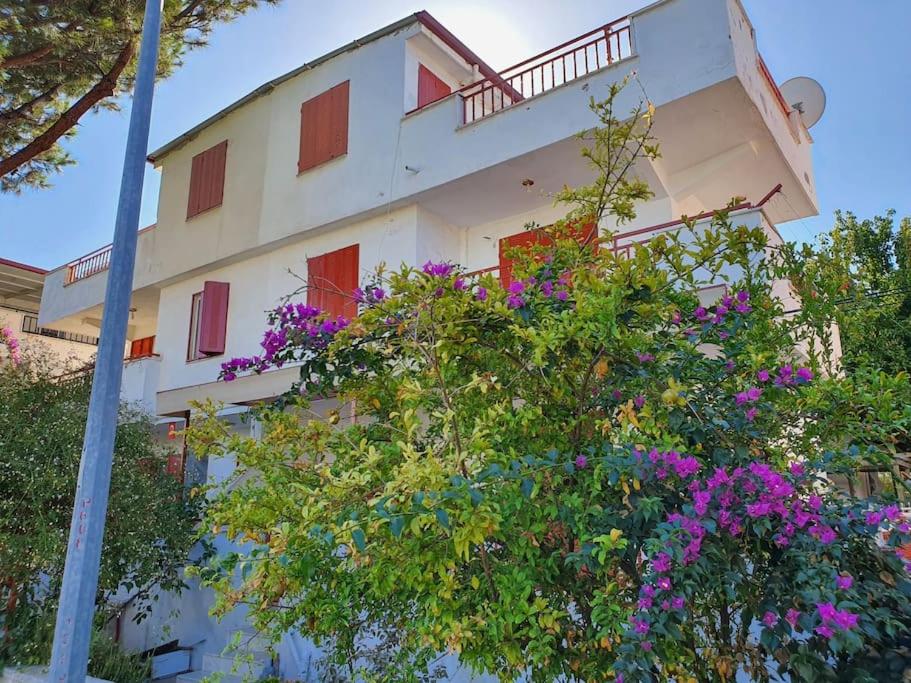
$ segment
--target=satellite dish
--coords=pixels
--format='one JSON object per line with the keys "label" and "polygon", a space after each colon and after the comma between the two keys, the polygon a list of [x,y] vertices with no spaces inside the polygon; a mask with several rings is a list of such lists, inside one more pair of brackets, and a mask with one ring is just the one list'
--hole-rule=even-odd
{"label": "satellite dish", "polygon": [[816,124],[822,116],[826,105],[826,95],[821,85],[814,79],[807,77],[796,77],[787,81],[780,86],[780,90],[785,100],[801,113],[804,124],[808,129]]}

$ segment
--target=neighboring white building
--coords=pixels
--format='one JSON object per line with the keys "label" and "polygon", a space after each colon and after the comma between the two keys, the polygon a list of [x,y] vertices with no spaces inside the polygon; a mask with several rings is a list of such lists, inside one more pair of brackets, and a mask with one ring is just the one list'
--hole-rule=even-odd
{"label": "neighboring white building", "polygon": [[[738,222],[765,229],[773,243],[782,241],[774,225],[818,213],[811,156],[812,140],[799,114],[784,99],[757,51],[754,31],[738,0],[663,0],[498,74],[424,11],[353,42],[264,85],[148,156],[162,175],[157,224],[140,231],[129,337],[139,359],[128,365],[124,397],[145,401],[161,419],[183,424],[192,400],[209,397],[232,406],[225,414],[240,429],[251,429],[239,419],[249,403],[278,395],[291,384],[297,371],[292,367],[224,383],[216,382],[223,360],[257,353],[265,312],[309,277],[319,276],[348,292],[381,262],[419,264],[429,259],[457,261],[471,270],[497,269],[500,244],[532,221],[545,226],[562,215],[548,194],[591,178],[574,134],[597,123],[587,101],[605,97],[609,86],[635,70],[656,108],[654,134],[661,144],[661,159],[641,162],[635,172],[650,183],[655,196],[615,238],[616,249],[679,226],[678,217],[725,206],[733,196],[749,198],[734,213]],[[108,246],[47,274],[39,324],[79,334],[98,334],[110,250]],[[239,615],[219,625],[207,617],[211,594],[194,589],[172,605],[165,596],[155,616],[138,628],[122,623],[124,643],[141,650],[175,638],[196,648],[193,662],[222,650],[230,632],[244,623]],[[293,641],[282,648],[282,673],[292,676],[307,664]],[[633,84],[621,93],[618,111],[631,110],[642,95]],[[207,464],[209,480],[219,481],[231,474],[232,461]],[[342,298],[315,294],[320,304],[340,313],[350,310]],[[180,606],[181,616],[171,620],[167,609]]]}
{"label": "neighboring white building", "polygon": [[[61,362],[61,368],[78,369],[92,362],[97,349],[98,339],[90,334],[69,332],[40,326],[38,322],[38,312],[47,271],[37,267],[0,258],[0,328],[9,328],[18,343],[22,353],[45,352],[57,357]],[[6,354],[6,350],[0,350],[0,354]]]}

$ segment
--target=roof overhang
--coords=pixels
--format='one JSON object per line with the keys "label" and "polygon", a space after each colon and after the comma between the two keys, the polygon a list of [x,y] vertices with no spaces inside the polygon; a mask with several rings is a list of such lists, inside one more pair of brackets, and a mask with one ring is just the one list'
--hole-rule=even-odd
{"label": "roof overhang", "polygon": [[31,311],[37,311],[40,304],[46,270],[18,262],[0,258],[0,306],[23,309]]}

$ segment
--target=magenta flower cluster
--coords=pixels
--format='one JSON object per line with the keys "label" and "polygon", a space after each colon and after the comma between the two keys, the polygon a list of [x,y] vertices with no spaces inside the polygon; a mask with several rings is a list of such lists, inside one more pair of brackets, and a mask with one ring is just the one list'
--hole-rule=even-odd
{"label": "magenta flower cluster", "polygon": [[445,262],[435,263],[428,261],[422,266],[422,271],[429,276],[439,278],[448,278],[454,271],[454,265]]}
{"label": "magenta flower cluster", "polygon": [[[775,544],[784,549],[800,534],[824,546],[834,543],[839,538],[821,497],[808,491],[810,483],[803,465],[795,462],[785,474],[764,463],[754,462],[747,467],[715,468],[711,475],[703,479],[693,478],[686,486],[691,503],[666,516],[666,522],[683,533],[671,534],[669,545],[649,558],[649,571],[640,593],[637,612],[632,617],[628,636],[638,641],[644,651],[650,652],[654,644],[648,639],[652,623],[660,614],[683,608],[684,598],[672,595],[675,577],[700,558],[705,540],[709,533],[738,537],[749,531],[761,536],[768,533]],[[857,627],[858,615],[845,610],[837,610],[829,603],[816,604],[820,624],[814,632],[828,639],[839,630],[848,630]],[[656,478],[666,476],[669,462],[681,478],[694,477],[702,468],[673,452],[663,453],[653,449],[646,458],[655,468]],[[863,517],[867,533],[876,534],[884,522],[891,522],[898,531],[905,534],[911,531],[897,504],[869,511]],[[850,590],[855,582],[850,575],[840,573],[835,579],[835,589],[842,591]],[[782,617],[770,608],[759,620],[768,628],[776,627]],[[782,618],[796,629],[801,612],[791,607]],[[638,461],[642,462],[639,452],[634,452]]]}
{"label": "magenta flower cluster", "polygon": [[288,303],[273,310],[269,317],[274,328],[265,331],[262,342],[263,354],[254,356],[233,358],[221,365],[221,378],[225,381],[232,381],[236,379],[239,372],[252,371],[259,373],[272,367],[281,368],[286,361],[288,352],[300,354],[311,350],[325,348],[337,333],[348,326],[349,322],[345,317],[330,318],[325,317],[320,309],[300,303]]}
{"label": "magenta flower cluster", "polygon": [[19,341],[15,336],[12,329],[8,327],[0,328],[0,341],[7,347],[10,359],[13,365],[18,365],[21,361],[21,357]]}
{"label": "magenta flower cluster", "polygon": [[553,273],[548,266],[540,272],[539,277],[531,276],[523,280],[512,281],[507,288],[507,307],[514,309],[522,308],[527,305],[529,297],[538,292],[547,299],[564,302],[568,299],[569,273],[564,273],[555,278]]}

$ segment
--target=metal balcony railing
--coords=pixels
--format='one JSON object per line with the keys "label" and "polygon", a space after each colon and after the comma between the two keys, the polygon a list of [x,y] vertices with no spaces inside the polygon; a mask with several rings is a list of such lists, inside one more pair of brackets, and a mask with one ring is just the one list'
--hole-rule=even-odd
{"label": "metal balcony railing", "polygon": [[585,76],[631,55],[632,50],[629,18],[625,17],[562,44],[500,72],[497,78],[489,78],[465,87],[456,92],[463,98],[463,123],[470,123],[488,116],[530,97],[538,95]]}
{"label": "metal balcony railing", "polygon": [[[104,271],[110,267],[110,261],[112,249],[112,245],[109,244],[94,251],[66,265],[67,271],[63,285],[68,285]],[[140,235],[145,232],[154,228],[154,224],[138,231]]]}

